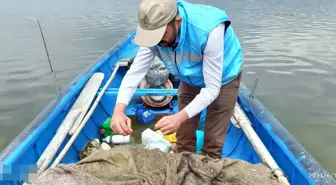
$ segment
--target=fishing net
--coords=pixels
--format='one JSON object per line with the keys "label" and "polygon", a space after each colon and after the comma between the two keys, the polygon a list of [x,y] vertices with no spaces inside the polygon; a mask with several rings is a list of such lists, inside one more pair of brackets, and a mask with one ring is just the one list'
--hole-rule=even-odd
{"label": "fishing net", "polygon": [[279,184],[272,174],[269,168],[262,164],[251,164],[241,160],[223,159],[213,159],[209,157],[188,153],[168,153],[162,152],[156,149],[149,150],[139,146],[118,146],[108,150],[100,150],[92,151],[84,158],[75,164],[68,164],[70,165],[61,164],[54,168],[50,168],[40,175],[32,184],[41,185],[47,184],[50,185],[87,185],[91,184],[100,185],[126,185],[130,184],[147,185],[179,185],[200,184],[205,185],[209,184],[242,185],[258,184],[259,185],[274,185]]}
{"label": "fishing net", "polygon": [[146,78],[148,82],[150,87],[153,88],[162,86],[168,80],[169,76],[169,70],[165,67],[164,63],[158,58],[156,56],[151,66],[146,75]]}

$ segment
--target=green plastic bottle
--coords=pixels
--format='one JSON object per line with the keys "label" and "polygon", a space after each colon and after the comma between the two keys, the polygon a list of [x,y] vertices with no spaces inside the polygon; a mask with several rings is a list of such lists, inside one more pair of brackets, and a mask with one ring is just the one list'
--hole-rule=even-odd
{"label": "green plastic bottle", "polygon": [[111,119],[109,116],[104,122],[101,127],[100,133],[104,136],[104,138],[108,136],[110,136],[114,135],[114,133],[112,129],[110,127]]}

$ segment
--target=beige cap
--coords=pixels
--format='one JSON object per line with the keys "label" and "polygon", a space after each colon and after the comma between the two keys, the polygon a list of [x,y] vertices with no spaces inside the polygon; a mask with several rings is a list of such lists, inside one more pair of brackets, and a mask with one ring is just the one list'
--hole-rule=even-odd
{"label": "beige cap", "polygon": [[176,0],[142,0],[138,8],[138,18],[139,24],[137,28],[135,39],[135,43],[140,46],[147,47],[151,47],[157,45],[161,40],[165,32],[168,23],[176,16],[177,10]]}

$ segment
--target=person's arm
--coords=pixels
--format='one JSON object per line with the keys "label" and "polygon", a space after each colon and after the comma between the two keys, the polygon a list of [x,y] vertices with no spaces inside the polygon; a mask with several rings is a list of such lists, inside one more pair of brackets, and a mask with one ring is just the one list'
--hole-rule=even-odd
{"label": "person's arm", "polygon": [[126,116],[125,112],[126,108],[130,101],[134,93],[142,79],[144,78],[150,67],[155,56],[153,55],[152,51],[148,48],[140,47],[140,48],[129,70],[128,70],[121,83],[118,94],[111,121],[111,129],[117,134],[128,135],[132,134],[133,131],[131,127],[131,119]]}
{"label": "person's arm", "polygon": [[123,79],[119,88],[119,90],[116,102],[115,111],[120,111],[124,112],[138,86],[147,73],[155,57],[151,50],[148,48],[144,47],[140,47],[140,48],[130,68],[127,72]]}
{"label": "person's arm", "polygon": [[200,93],[185,107],[181,114],[190,118],[191,118],[199,113],[208,106],[218,97],[220,90],[221,86],[223,69],[224,57],[224,32],[225,28],[224,24],[220,24],[210,32],[208,39],[207,44],[204,50],[203,63],[203,72],[205,87],[201,89]]}
{"label": "person's arm", "polygon": [[188,119],[193,117],[199,113],[212,103],[218,96],[220,92],[224,58],[224,26],[225,25],[221,24],[213,29],[208,38],[207,44],[203,52],[203,73],[205,83],[205,87],[201,89],[200,93],[181,111],[179,113],[161,118],[155,126],[156,129],[160,129],[165,135],[170,134],[176,132],[181,124]]}

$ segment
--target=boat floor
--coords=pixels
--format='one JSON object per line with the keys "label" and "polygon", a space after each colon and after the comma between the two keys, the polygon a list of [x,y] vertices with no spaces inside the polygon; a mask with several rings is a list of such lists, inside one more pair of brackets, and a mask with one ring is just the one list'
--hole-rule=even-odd
{"label": "boat floor", "polygon": [[[245,136],[241,129],[237,129],[233,125],[231,121],[228,129],[226,138],[223,146],[222,155],[223,158],[240,159],[249,162],[253,164],[259,163],[261,162],[258,156],[255,152],[252,146]],[[129,115],[129,117],[132,121],[132,127],[133,131],[132,136],[137,144],[141,144],[141,134],[145,129],[149,128],[154,130],[154,124],[162,118],[165,115],[157,114],[153,123],[147,124],[143,124],[139,123],[134,115]],[[196,132],[197,138],[197,142],[203,143],[202,141],[204,132],[202,127]],[[205,120],[204,117],[200,121],[200,126],[204,125]],[[205,114],[202,115],[205,116]]]}

